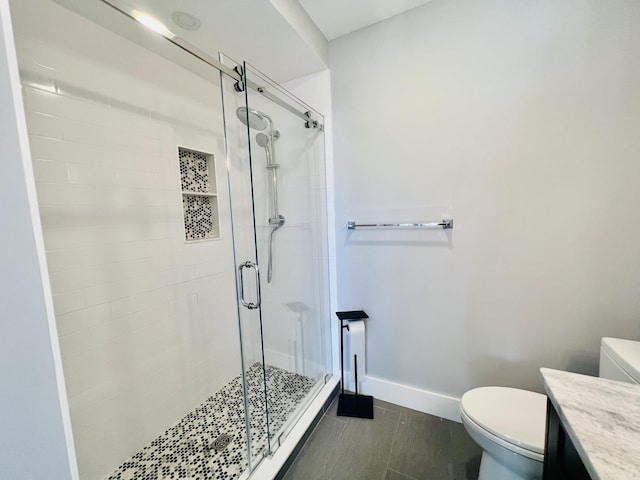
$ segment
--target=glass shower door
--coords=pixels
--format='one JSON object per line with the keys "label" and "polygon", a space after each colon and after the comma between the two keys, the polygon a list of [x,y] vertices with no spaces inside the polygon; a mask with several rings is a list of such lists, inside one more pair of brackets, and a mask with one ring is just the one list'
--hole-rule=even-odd
{"label": "glass shower door", "polygon": [[323,119],[320,115],[249,64],[245,62],[243,70],[248,87],[245,92],[249,115],[255,120],[250,125],[249,139],[252,164],[257,259],[261,267],[260,288],[262,295],[261,317],[269,431],[271,435],[270,452],[276,451],[290,427],[324,383],[326,369],[324,325],[329,317],[328,308],[326,262],[324,143]]}
{"label": "glass shower door", "polygon": [[243,368],[246,391],[249,455],[251,469],[263,456],[274,452],[286,436],[295,419],[301,414],[323,384],[326,372],[326,348],[324,325],[328,316],[325,216],[323,131],[321,127],[322,117],[300,102],[247,63],[240,65],[224,57],[223,62],[243,74],[242,83],[226,77],[222,81],[227,148],[227,158],[231,204]]}
{"label": "glass shower door", "polygon": [[[250,130],[247,124],[248,109],[244,93],[236,91],[236,81],[221,74],[221,83],[225,124],[225,136],[227,155],[227,168],[233,238],[233,253],[236,272],[237,316],[240,335],[243,387],[244,391],[244,413],[246,425],[248,467],[251,472],[269,450],[269,436],[264,355],[262,337],[262,327],[260,278],[263,273],[258,262],[255,235],[255,210],[252,177],[253,164],[249,136]],[[236,67],[236,63],[227,58],[222,58],[225,64]]]}

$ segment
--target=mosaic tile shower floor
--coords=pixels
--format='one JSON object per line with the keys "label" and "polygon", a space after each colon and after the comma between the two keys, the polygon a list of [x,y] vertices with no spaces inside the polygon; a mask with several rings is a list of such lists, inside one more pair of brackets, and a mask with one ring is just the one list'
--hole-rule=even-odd
{"label": "mosaic tile shower floor", "polygon": [[[179,479],[202,480],[236,480],[248,466],[245,432],[245,418],[241,375],[238,376],[177,423],[124,463],[109,476],[107,480],[158,480]],[[315,382],[310,378],[268,365],[266,369],[268,397],[270,432],[278,432],[303,398],[310,392]],[[264,422],[264,388],[261,364],[255,364],[247,371],[248,403],[251,419],[252,457],[267,446],[267,434]],[[233,437],[224,450],[216,451],[210,449],[215,439],[223,433]]]}

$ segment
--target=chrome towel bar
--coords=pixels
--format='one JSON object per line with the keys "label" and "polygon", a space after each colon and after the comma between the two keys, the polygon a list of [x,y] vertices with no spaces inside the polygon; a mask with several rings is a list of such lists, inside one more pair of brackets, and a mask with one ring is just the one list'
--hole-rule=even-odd
{"label": "chrome towel bar", "polygon": [[371,223],[359,224],[351,220],[347,222],[347,229],[351,230],[359,228],[386,228],[390,227],[409,228],[432,228],[453,229],[453,219],[444,219],[438,222],[410,223]]}

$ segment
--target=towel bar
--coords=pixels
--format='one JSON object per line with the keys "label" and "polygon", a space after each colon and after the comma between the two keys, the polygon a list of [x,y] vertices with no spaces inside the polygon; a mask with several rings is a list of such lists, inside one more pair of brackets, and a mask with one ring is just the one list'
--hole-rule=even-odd
{"label": "towel bar", "polygon": [[391,227],[402,228],[432,228],[453,229],[453,219],[444,219],[438,222],[429,222],[407,223],[369,223],[359,224],[351,220],[347,222],[347,229],[351,230],[359,228],[387,228]]}

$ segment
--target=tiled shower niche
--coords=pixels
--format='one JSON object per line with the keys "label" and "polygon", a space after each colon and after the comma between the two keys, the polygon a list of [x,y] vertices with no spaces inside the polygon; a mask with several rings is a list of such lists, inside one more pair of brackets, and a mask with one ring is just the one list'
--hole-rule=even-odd
{"label": "tiled shower niche", "polygon": [[180,147],[178,149],[179,156],[185,235],[186,242],[214,239],[219,237],[218,206],[216,188],[216,181],[213,155]]}

